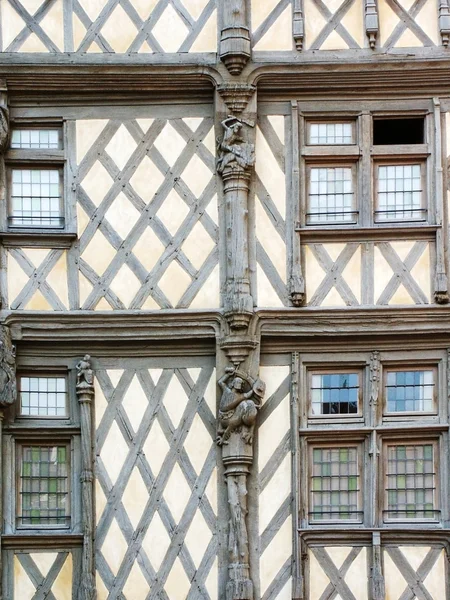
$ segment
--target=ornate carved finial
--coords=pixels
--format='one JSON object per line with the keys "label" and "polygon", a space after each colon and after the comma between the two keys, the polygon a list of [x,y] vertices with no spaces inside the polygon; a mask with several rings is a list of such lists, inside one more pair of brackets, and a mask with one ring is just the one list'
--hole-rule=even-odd
{"label": "ornate carved finial", "polygon": [[229,566],[229,577],[226,590],[226,600],[253,600],[253,583],[250,578],[249,549],[247,522],[247,500],[248,496],[247,479],[253,460],[253,440],[255,424],[265,391],[265,384],[259,378],[255,379],[233,366],[225,368],[225,373],[218,383],[222,391],[219,408],[217,438],[217,444],[222,447],[222,454],[225,470],[230,514],[228,538]]}
{"label": "ornate carved finial", "polygon": [[450,11],[449,7],[448,0],[439,0],[439,26],[442,43],[443,47],[448,47],[450,38]]}
{"label": "ornate carved finial", "polygon": [[304,31],[304,21],[302,7],[302,0],[294,0],[293,23],[293,36],[297,51],[301,51],[303,49]]}
{"label": "ornate carved finial", "polygon": [[369,40],[369,44],[371,49],[375,49],[376,43],[377,38],[379,30],[379,22],[378,17],[377,6],[375,0],[365,0],[365,26],[366,34]]}
{"label": "ornate carved finial", "polygon": [[239,118],[230,114],[221,124],[224,130],[223,140],[217,139],[218,154],[217,165],[217,171],[224,177],[229,175],[246,173],[255,163],[255,145],[246,141],[242,133],[246,126],[250,127],[254,127],[254,122]]}
{"label": "ornate carved finial", "polygon": [[220,58],[224,63],[231,75],[239,75],[248,61],[251,55],[251,49],[249,27],[247,21],[247,17],[246,0],[227,0],[224,2],[220,3],[222,8],[222,17],[224,25],[222,29],[219,50]]}
{"label": "ornate carved finial", "polygon": [[77,371],[76,392],[78,396],[85,395],[92,395],[94,392],[94,378],[93,371],[91,367],[91,360],[90,356],[86,354],[80,362],[76,366]]}
{"label": "ornate carved finial", "polygon": [[12,343],[9,328],[2,326],[0,329],[0,409],[6,408],[14,403],[17,397],[16,372],[16,362],[15,347]]}
{"label": "ornate carved finial", "polygon": [[244,110],[253,94],[257,90],[255,85],[244,83],[224,83],[217,86],[217,90],[229,109],[233,113],[240,113]]}

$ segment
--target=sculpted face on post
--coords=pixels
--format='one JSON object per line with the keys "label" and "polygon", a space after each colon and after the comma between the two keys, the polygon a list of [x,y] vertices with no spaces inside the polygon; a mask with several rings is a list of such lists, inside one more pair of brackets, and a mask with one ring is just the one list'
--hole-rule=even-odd
{"label": "sculpted face on post", "polygon": [[234,389],[238,390],[238,391],[242,390],[243,382],[243,381],[241,378],[237,377],[233,380],[233,385]]}

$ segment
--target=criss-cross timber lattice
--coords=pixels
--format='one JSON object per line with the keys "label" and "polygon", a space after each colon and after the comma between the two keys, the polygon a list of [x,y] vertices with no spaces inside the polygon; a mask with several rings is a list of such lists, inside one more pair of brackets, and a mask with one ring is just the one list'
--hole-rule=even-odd
{"label": "criss-cross timber lattice", "polygon": [[398,600],[430,600],[434,600],[434,596],[428,591],[424,582],[431,571],[437,562],[442,552],[442,548],[432,546],[416,571],[407,560],[404,555],[398,547],[387,547],[385,551],[387,552],[403,577],[407,583],[407,586],[402,594],[400,595]]}
{"label": "criss-cross timber lattice", "polygon": [[[256,244],[256,254],[258,263],[264,272],[283,305],[289,305],[286,284],[272,261],[271,250],[274,240],[272,235],[279,236],[281,244],[285,244],[286,234],[286,224],[269,191],[263,183],[260,168],[268,169],[266,165],[260,167],[257,160],[255,185],[256,199],[275,231],[268,233],[259,230],[257,225],[256,232],[257,237]],[[258,119],[258,132],[260,132],[273,156],[273,168],[279,169],[284,176],[285,172],[285,148],[284,144],[275,131],[268,117],[261,115]]]}
{"label": "criss-cross timber lattice", "polygon": [[319,264],[326,274],[308,304],[312,306],[320,306],[323,301],[331,290],[334,287],[347,305],[350,306],[359,304],[358,300],[348,284],[342,276],[343,271],[353,256],[360,247],[358,242],[346,244],[335,261],[331,258],[323,244],[310,244],[309,248]]}
{"label": "criss-cross timber lattice", "polygon": [[[78,201],[91,220],[80,237],[80,255],[87,248],[98,229],[117,252],[104,273],[100,275],[81,257],[79,261],[80,271],[93,287],[83,305],[82,309],[94,309],[103,296],[113,309],[140,309],[149,297],[161,308],[173,308],[172,303],[158,284],[173,260],[177,262],[191,282],[179,300],[175,302],[177,308],[185,308],[189,306],[218,263],[218,227],[206,210],[216,191],[214,156],[202,142],[213,127],[212,118],[203,118],[194,133],[182,119],[155,119],[145,134],[136,120],[122,121],[110,120],[83,159],[78,170]],[[147,204],[132,186],[131,178],[146,157],[150,159],[164,178],[155,195]],[[140,214],[133,227],[123,240],[108,221],[107,212],[121,192]],[[197,223],[201,223],[212,241],[213,248],[199,269],[195,267],[183,251],[183,244]],[[98,207],[94,203],[83,188],[83,180],[98,159],[113,181],[111,187]],[[165,249],[153,269],[149,273],[133,252],[134,247],[147,228],[151,228]],[[173,188],[188,208],[188,212],[183,222],[174,235],[171,234],[157,213]],[[136,147],[122,169],[118,167],[105,148],[123,125],[136,143]],[[186,143],[174,164],[170,166],[154,143],[165,127],[172,127]],[[126,264],[141,284],[130,304],[126,306],[110,286],[119,271]],[[182,173],[195,154],[210,172],[209,180],[197,199],[182,177]]]}
{"label": "criss-cross timber lattice", "polygon": [[429,301],[425,294],[412,275],[411,271],[428,246],[428,242],[424,241],[416,241],[403,262],[391,244],[384,242],[377,243],[376,246],[394,272],[388,284],[380,296],[376,301],[377,304],[388,304],[395,293],[402,284],[416,304],[427,304]]}
{"label": "criss-cross timber lattice", "polygon": [[312,0],[319,13],[324,17],[326,24],[314,40],[308,41],[308,48],[313,50],[320,49],[324,42],[333,31],[337,32],[348,46],[350,48],[359,48],[360,46],[345,26],[341,22],[349,10],[359,0],[345,0],[334,13],[329,8],[324,0]]}
{"label": "criss-cross timber lattice", "polygon": [[[416,18],[429,0],[416,0],[412,3],[408,2],[403,7],[403,2],[396,0],[385,0],[386,3],[398,17],[400,20],[384,43],[383,47],[387,49],[394,47],[404,33],[409,29],[418,39],[424,46],[432,46],[436,45],[435,43],[420,26],[417,22]],[[437,12],[437,7],[433,6]]]}
{"label": "criss-cross timber lattice", "polygon": [[347,573],[355,560],[362,550],[362,547],[353,547],[344,561],[340,568],[336,566],[325,548],[318,547],[311,549],[321,567],[328,577],[330,582],[321,595],[317,600],[332,600],[338,597],[342,600],[358,600],[349,587],[345,580]]}
{"label": "criss-cross timber lattice", "polygon": [[[97,431],[97,468],[98,480],[107,499],[106,506],[99,520],[96,534],[97,554],[97,569],[109,593],[109,598],[124,598],[123,589],[133,567],[137,563],[149,587],[147,599],[171,600],[164,587],[176,560],[180,562],[189,583],[185,598],[211,598],[205,583],[217,555],[216,516],[205,490],[216,467],[215,428],[215,419],[204,397],[205,390],[214,372],[213,367],[202,367],[195,383],[187,368],[163,369],[156,386],[148,370],[126,369],[114,389],[107,371],[97,371],[98,381],[108,402]],[[115,483],[113,484],[101,455],[106,439],[113,425],[118,427],[128,447],[127,454]],[[166,553],[157,572],[143,547],[144,536],[157,513],[170,539]],[[131,522],[123,499],[132,471],[137,468],[148,492],[148,497],[136,528]],[[190,495],[178,523],[172,513],[164,493],[172,472],[178,464],[190,489]],[[192,458],[185,446],[187,436],[197,414],[212,441],[202,467],[195,471]],[[210,539],[200,563],[196,566],[185,540],[189,529],[199,511],[210,531]],[[123,404],[123,398],[134,377],[138,378],[148,402],[137,430],[133,434],[133,426]],[[151,470],[151,457],[146,456],[143,448],[151,430],[157,422],[167,441],[167,450],[157,475]],[[118,572],[114,573],[107,559],[108,548],[103,545],[114,544],[114,539],[109,540],[107,536],[113,520],[117,522],[127,545]],[[174,377],[181,386],[179,396],[185,394],[186,398],[178,426],[174,426],[167,406],[166,393]],[[184,398],[175,398],[175,402],[182,402]],[[181,493],[181,490],[172,490],[171,493]],[[157,452],[157,448],[151,448],[149,452]]]}
{"label": "criss-cross timber lattice", "polygon": [[51,250],[39,266],[34,265],[26,254],[24,250],[17,248],[12,248],[8,251],[29,278],[28,281],[16,298],[11,298],[11,309],[20,309],[24,308],[38,290],[40,291],[51,307],[55,310],[67,310],[67,308],[46,280],[48,276],[65,251],[57,249]]}
{"label": "criss-cross timber lattice", "polygon": [[19,561],[23,569],[36,589],[36,592],[30,600],[57,600],[52,592],[52,588],[67,559],[69,552],[66,551],[62,552],[58,552],[52,565],[46,575],[43,575],[30,553],[17,552],[14,557]]}
{"label": "criss-cross timber lattice", "polygon": [[[56,52],[87,52],[95,43],[95,51],[108,53],[145,51],[150,52],[189,52],[201,34],[216,8],[216,0],[204,0],[203,7],[197,3],[193,15],[180,0],[159,0],[153,10],[150,2],[148,9],[143,12],[142,5],[134,6],[133,0],[107,0],[102,3],[90,3],[85,0],[73,0],[64,7],[64,23],[62,15],[51,15],[52,11],[56,11],[59,0],[47,0],[40,5],[37,10],[30,12],[26,0],[2,0],[10,5],[12,10],[23,20],[23,28],[3,47],[3,51],[10,52],[20,51],[31,35],[35,36],[43,51]],[[50,36],[55,33],[54,23],[47,26],[47,18],[52,19],[60,18],[60,31],[54,39]],[[172,36],[167,34],[169,21],[178,25],[178,36]],[[73,20],[75,16],[84,35],[74,34]],[[120,38],[121,26],[125,31],[125,36]]]}

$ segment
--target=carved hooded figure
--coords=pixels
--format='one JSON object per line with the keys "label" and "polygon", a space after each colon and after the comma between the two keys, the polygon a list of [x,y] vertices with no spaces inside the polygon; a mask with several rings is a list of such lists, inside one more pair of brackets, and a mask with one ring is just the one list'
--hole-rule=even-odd
{"label": "carved hooded figure", "polygon": [[0,408],[4,408],[13,404],[17,397],[17,392],[15,368],[15,349],[6,330],[2,327],[0,335]]}

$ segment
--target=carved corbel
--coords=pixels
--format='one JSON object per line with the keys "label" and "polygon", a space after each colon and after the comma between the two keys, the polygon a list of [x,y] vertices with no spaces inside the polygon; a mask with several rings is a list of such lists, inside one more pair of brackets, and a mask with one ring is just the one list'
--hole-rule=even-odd
{"label": "carved corbel", "polygon": [[248,110],[243,114],[236,115],[230,114],[229,106],[240,109],[243,103],[247,104],[254,86],[236,86],[232,85],[227,87],[223,86],[218,91],[218,100],[221,106],[220,114],[222,134],[217,140],[217,170],[223,181],[223,192],[226,232],[226,283],[224,305],[226,318],[231,329],[242,330],[247,328],[253,313],[253,301],[250,290],[248,235],[248,198],[255,162],[255,125],[254,94],[252,101],[253,110]]}
{"label": "carved corbel", "polygon": [[[228,579],[226,589],[226,600],[254,600],[253,583],[250,573],[249,532],[247,519],[248,509],[248,492],[247,479],[253,463],[253,437],[258,414],[265,391],[265,385],[258,377],[254,378],[246,372],[240,369],[236,359],[233,366],[227,367],[218,382],[221,392],[221,397],[217,422],[217,443],[222,450],[222,456],[225,472],[229,510],[228,537]],[[247,349],[243,347],[243,355]]]}
{"label": "carved corbel", "polygon": [[217,86],[217,91],[226,104],[231,113],[241,113],[246,107],[250,99],[256,91],[256,86],[246,83],[226,83]]}
{"label": "carved corbel", "polygon": [[[2,460],[3,453],[2,448],[2,433],[4,414],[7,409],[14,404],[17,398],[16,369],[16,359],[15,346],[12,344],[10,330],[4,326],[0,326],[0,473],[3,473]],[[0,523],[3,524],[3,496],[1,491],[0,496]],[[0,574],[2,571],[2,566],[3,562],[2,558],[1,541],[0,544]],[[0,600],[3,598],[2,591],[2,587],[0,584]],[[0,537],[2,532],[2,526],[0,526]]]}
{"label": "carved corbel", "polygon": [[379,32],[379,24],[378,13],[377,9],[376,0],[365,0],[365,29],[369,42],[370,48],[375,49],[377,37]]}
{"label": "carved corbel", "polygon": [[442,43],[443,47],[448,47],[450,38],[450,10],[448,0],[439,0],[439,26]]}
{"label": "carved corbel", "polygon": [[222,18],[223,26],[221,33],[219,52],[220,58],[224,63],[231,75],[239,75],[248,61],[251,55],[251,49],[246,0],[227,0],[221,3],[222,9]]}
{"label": "carved corbel", "polygon": [[302,0],[294,0],[293,21],[293,36],[297,51],[301,51],[303,49],[304,33],[304,21],[302,5]]}
{"label": "carved corbel", "polygon": [[85,356],[77,365],[76,393],[80,407],[82,462],[81,484],[82,488],[82,509],[84,529],[83,539],[82,572],[81,582],[78,600],[96,600],[94,553],[94,513],[93,490],[94,481],[93,462],[92,411],[92,403],[94,399],[94,377],[89,354]]}

